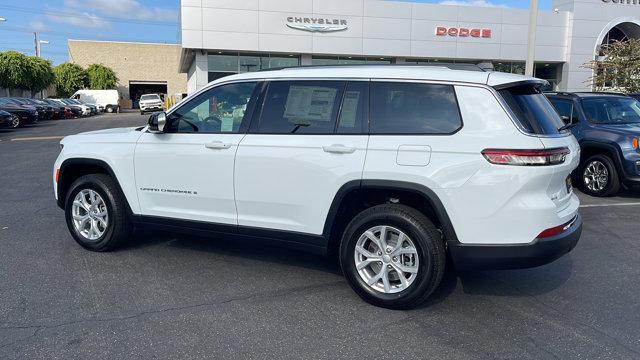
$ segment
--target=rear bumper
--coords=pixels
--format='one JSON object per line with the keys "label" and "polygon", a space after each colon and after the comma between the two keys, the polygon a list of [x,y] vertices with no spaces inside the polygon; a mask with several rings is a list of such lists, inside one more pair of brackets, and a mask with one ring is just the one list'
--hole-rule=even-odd
{"label": "rear bumper", "polygon": [[449,249],[456,268],[460,270],[486,270],[513,269],[537,267],[554,261],[571,251],[576,245],[580,237],[582,229],[582,217],[578,214],[574,222],[568,229],[557,235],[546,238],[539,238],[528,244],[508,245],[467,245],[459,243],[449,244]]}

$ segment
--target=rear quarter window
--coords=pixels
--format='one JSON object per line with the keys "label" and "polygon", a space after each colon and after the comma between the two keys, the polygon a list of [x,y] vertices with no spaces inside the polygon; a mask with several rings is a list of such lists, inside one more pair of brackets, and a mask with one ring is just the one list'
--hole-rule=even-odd
{"label": "rear quarter window", "polygon": [[533,85],[520,85],[499,90],[500,94],[512,112],[522,129],[528,133],[538,135],[550,135],[559,134],[558,129],[565,125],[559,115],[546,97]]}
{"label": "rear quarter window", "polygon": [[462,128],[462,121],[453,85],[448,85],[402,82],[372,82],[371,87],[371,116],[370,134],[451,134]]}

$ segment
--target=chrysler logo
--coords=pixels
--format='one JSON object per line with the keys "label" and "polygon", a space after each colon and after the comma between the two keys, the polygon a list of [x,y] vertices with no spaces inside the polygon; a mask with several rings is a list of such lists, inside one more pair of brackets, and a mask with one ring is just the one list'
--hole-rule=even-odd
{"label": "chrysler logo", "polygon": [[286,21],[286,25],[290,28],[304,31],[315,32],[320,32],[324,33],[342,31],[348,29],[347,20],[339,19],[318,18],[300,17],[287,17]]}

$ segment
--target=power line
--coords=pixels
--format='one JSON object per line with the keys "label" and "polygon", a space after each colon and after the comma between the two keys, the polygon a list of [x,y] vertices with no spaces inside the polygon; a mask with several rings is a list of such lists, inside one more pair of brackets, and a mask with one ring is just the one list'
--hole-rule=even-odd
{"label": "power line", "polygon": [[[71,17],[75,18],[86,19],[88,15],[65,11],[51,10],[5,5],[0,5],[0,9],[4,9],[12,11],[31,13],[38,13],[47,15],[58,16]],[[120,23],[127,23],[158,26],[169,26],[174,27],[179,25],[179,23],[172,21],[137,20],[133,19],[108,16],[96,17],[96,20]]]}
{"label": "power line", "polygon": [[[84,33],[76,32],[72,33],[66,32],[62,32],[50,30],[38,30],[38,33],[47,34],[48,37],[77,38],[89,38],[96,39],[96,33]],[[129,38],[129,34],[119,33],[109,33],[110,39],[112,40],[115,38],[128,39],[125,41],[130,41],[134,42],[137,41],[146,42],[163,43],[167,43],[167,39],[153,40],[148,39],[140,40],[133,39]],[[27,33],[31,34],[34,30],[28,27],[12,26],[0,26],[0,31],[16,32]]]}

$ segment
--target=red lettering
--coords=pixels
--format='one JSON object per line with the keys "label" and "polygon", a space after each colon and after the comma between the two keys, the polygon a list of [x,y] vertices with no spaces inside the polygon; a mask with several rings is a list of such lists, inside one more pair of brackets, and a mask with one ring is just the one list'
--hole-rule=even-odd
{"label": "red lettering", "polygon": [[448,35],[453,36],[457,36],[458,34],[458,29],[456,28],[449,28],[448,31]]}
{"label": "red lettering", "polygon": [[469,36],[470,32],[470,30],[466,28],[460,28],[459,31],[459,36],[461,37],[465,37]]}
{"label": "red lettering", "polygon": [[438,36],[442,36],[446,35],[447,31],[447,29],[446,27],[438,26],[436,29],[436,35]]}
{"label": "red lettering", "polygon": [[470,31],[470,35],[473,37],[480,37],[481,34],[480,29],[473,29]]}
{"label": "red lettering", "polygon": [[491,29],[483,29],[482,32],[482,37],[485,38],[490,38],[491,36],[491,31],[492,33]]}

